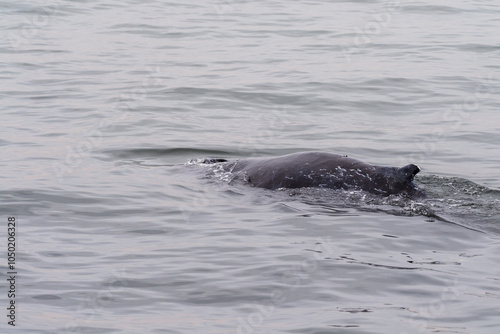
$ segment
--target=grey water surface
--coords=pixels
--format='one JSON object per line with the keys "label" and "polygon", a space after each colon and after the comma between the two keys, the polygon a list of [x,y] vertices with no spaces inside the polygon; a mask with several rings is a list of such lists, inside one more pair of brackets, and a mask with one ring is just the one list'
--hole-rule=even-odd
{"label": "grey water surface", "polygon": [[[500,3],[489,1],[326,1],[244,1],[236,0],[182,1],[1,1],[0,60],[0,219],[4,227],[0,233],[0,286],[1,332],[36,333],[308,333],[497,333],[500,329],[500,62]],[[248,186],[214,167],[198,163],[207,157],[230,159],[277,155],[312,150],[342,154],[377,165],[396,166],[417,163],[422,170],[415,181],[430,194],[426,200],[410,200],[398,197],[379,198],[362,193],[309,189],[271,191]],[[7,324],[7,217],[16,217],[16,327]]]}

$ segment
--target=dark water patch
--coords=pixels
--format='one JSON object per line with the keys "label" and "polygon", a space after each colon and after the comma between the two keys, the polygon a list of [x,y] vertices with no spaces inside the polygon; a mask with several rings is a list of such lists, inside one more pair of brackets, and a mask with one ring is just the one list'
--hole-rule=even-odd
{"label": "dark water patch", "polygon": [[450,15],[455,14],[459,14],[464,12],[462,8],[439,5],[404,5],[404,13],[415,13],[429,15],[431,12],[433,15],[440,14],[448,14]]}
{"label": "dark water patch", "polygon": [[19,190],[1,193],[0,191],[0,197],[3,203],[8,203],[11,201],[19,203],[34,204],[39,207],[44,203],[73,204],[100,204],[102,199],[96,198],[90,194],[85,195],[85,192],[75,193],[66,193],[64,194],[56,190],[52,191],[47,190],[43,191],[25,189],[23,190]]}
{"label": "dark water patch", "polygon": [[168,231],[160,229],[142,229],[138,230],[131,230],[127,232],[137,234],[144,235],[152,235],[165,234],[169,233]]}
{"label": "dark water patch", "polygon": [[63,258],[70,257],[94,257],[98,255],[97,253],[93,252],[78,251],[76,252],[67,252],[61,253],[63,252],[49,251],[42,251],[38,254],[48,257],[65,257]]}
{"label": "dark water patch", "polygon": [[278,93],[272,93],[265,91],[259,91],[251,90],[247,91],[237,90],[233,88],[229,89],[201,88],[197,87],[180,87],[167,91],[164,93],[166,97],[183,98],[181,99],[207,97],[234,100],[247,102],[253,104],[266,104],[280,105],[284,104],[297,105],[308,105],[304,97],[296,94],[288,94],[284,92]]}
{"label": "dark water patch", "polygon": [[187,148],[146,148],[124,149],[105,150],[101,152],[114,160],[119,159],[153,158],[172,157],[184,157],[196,155],[214,156],[215,155],[226,156],[230,154],[230,152],[221,150],[211,149]]}
{"label": "dark water patch", "polygon": [[41,295],[36,295],[32,297],[33,299],[46,300],[57,300],[62,299],[62,298],[56,295],[48,294],[45,294]]}
{"label": "dark water patch", "polygon": [[73,332],[86,334],[87,333],[101,333],[105,334],[110,333],[118,333],[122,332],[112,328],[99,327],[95,326],[65,326],[67,327],[60,328],[57,332],[61,333],[68,332],[68,329],[72,331]]}
{"label": "dark water patch", "polygon": [[189,32],[183,31],[171,31],[174,29],[178,30],[180,28],[160,25],[142,24],[137,24],[125,23],[115,25],[109,28],[109,33],[114,35],[117,34],[123,34],[140,35],[147,38],[163,38],[167,39],[186,38],[196,36],[201,36],[209,34],[207,31],[199,31],[192,28]]}
{"label": "dark water patch", "polygon": [[497,52],[500,50],[500,46],[498,45],[486,44],[470,43],[468,44],[461,44],[455,45],[456,48],[464,51],[468,51],[476,53],[481,52],[487,53],[492,52]]}

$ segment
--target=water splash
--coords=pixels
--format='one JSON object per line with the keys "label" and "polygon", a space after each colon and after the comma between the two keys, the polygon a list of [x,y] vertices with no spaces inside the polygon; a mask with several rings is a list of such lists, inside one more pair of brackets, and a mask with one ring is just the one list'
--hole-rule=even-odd
{"label": "water splash", "polygon": [[[418,177],[418,182],[428,194],[428,198],[415,200],[403,196],[393,195],[382,197],[360,190],[348,191],[336,189],[312,188],[286,189],[279,189],[275,191],[278,200],[282,200],[284,194],[287,200],[303,202],[316,207],[320,207],[330,212],[338,212],[339,210],[353,208],[360,211],[375,212],[381,212],[398,216],[426,216],[431,221],[435,220],[459,225],[471,229],[489,233],[500,234],[500,191],[491,189],[462,178],[449,178],[430,175]],[[245,179],[223,169],[222,163],[207,163],[207,158],[190,159],[187,164],[203,166],[207,177],[213,180],[233,186],[247,187]],[[270,192],[265,189],[258,189],[261,191]]]}

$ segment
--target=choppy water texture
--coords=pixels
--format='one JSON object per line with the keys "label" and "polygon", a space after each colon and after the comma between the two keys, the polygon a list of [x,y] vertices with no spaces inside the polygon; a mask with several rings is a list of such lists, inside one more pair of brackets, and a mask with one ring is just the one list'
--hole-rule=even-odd
{"label": "choppy water texture", "polygon": [[[500,217],[499,213],[500,73],[500,4],[481,1],[243,1],[172,2],[132,1],[93,1],[1,2],[0,75],[1,221],[15,215],[18,222],[18,315],[15,331],[26,333],[496,333],[500,330]],[[413,162],[423,169],[415,180],[431,194],[425,201],[411,201],[395,197],[382,199],[361,193],[311,189],[272,191],[250,187],[196,160],[207,157],[235,159],[253,156],[271,156],[307,150],[328,151],[379,165],[400,166]],[[7,328],[6,258],[0,264],[2,332]],[[0,246],[6,249],[6,230],[0,233]]]}

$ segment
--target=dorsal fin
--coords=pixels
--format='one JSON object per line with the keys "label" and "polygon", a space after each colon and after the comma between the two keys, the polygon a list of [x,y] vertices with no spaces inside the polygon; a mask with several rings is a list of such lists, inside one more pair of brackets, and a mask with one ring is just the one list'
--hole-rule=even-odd
{"label": "dorsal fin", "polygon": [[421,170],[418,166],[413,164],[408,164],[410,165],[407,165],[398,169],[398,174],[405,180],[409,181],[409,182],[413,181],[415,175],[421,171]]}

